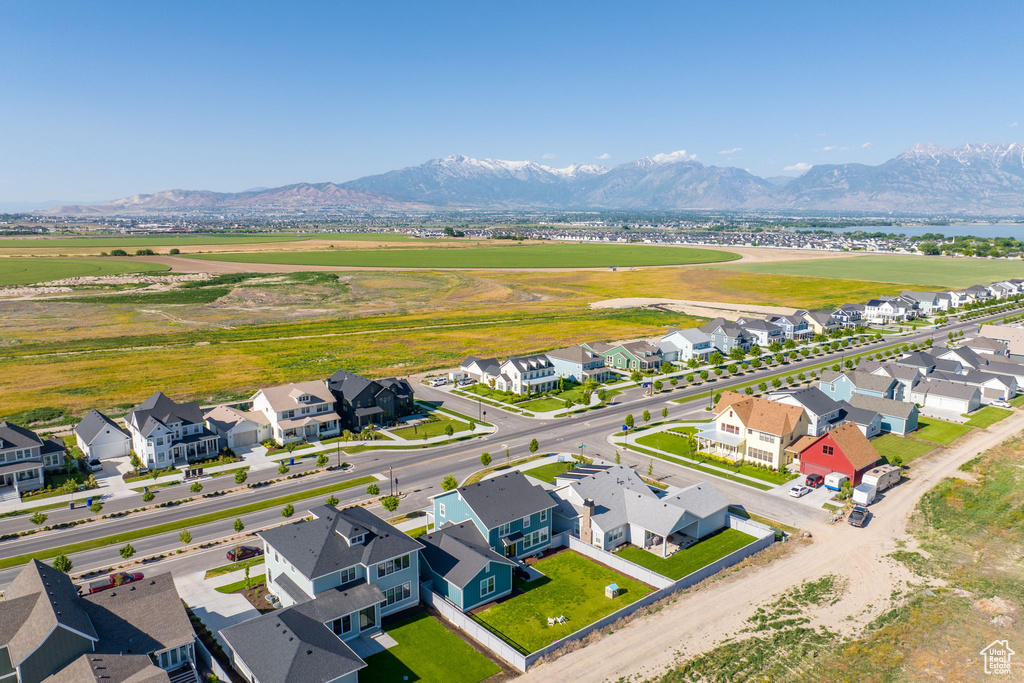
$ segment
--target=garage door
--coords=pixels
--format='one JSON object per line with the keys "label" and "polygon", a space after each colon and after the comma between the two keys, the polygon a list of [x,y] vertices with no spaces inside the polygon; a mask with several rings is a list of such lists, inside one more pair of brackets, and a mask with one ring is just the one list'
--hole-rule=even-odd
{"label": "garage door", "polygon": [[941,409],[954,410],[959,412],[963,412],[967,410],[967,406],[966,403],[958,399],[947,397],[940,397],[938,403],[937,408]]}
{"label": "garage door", "polygon": [[805,459],[801,464],[800,470],[802,475],[818,474],[824,477],[832,472],[831,468],[823,465],[807,462]]}
{"label": "garage door", "polygon": [[234,436],[233,442],[236,447],[252,445],[257,443],[257,430],[252,430],[236,433]]}

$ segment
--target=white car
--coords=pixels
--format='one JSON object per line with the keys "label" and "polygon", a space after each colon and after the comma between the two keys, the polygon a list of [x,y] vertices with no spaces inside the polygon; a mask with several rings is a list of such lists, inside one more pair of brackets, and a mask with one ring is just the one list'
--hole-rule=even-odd
{"label": "white car", "polygon": [[803,496],[811,492],[811,490],[809,487],[802,485],[795,485],[789,489],[789,495],[793,497],[798,498]]}
{"label": "white car", "polygon": [[1012,409],[1012,404],[1005,400],[1000,399],[992,402],[991,405],[997,407],[1008,409]]}
{"label": "white car", "polygon": [[90,471],[94,472],[102,470],[103,466],[101,461],[97,458],[93,458],[88,460],[88,467]]}

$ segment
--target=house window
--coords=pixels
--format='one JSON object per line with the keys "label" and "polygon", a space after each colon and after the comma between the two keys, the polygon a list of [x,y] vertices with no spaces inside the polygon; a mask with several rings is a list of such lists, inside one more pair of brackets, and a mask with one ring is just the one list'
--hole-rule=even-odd
{"label": "house window", "polygon": [[548,542],[548,533],[546,528],[525,535],[523,545],[524,549],[533,547]]}
{"label": "house window", "polygon": [[759,460],[766,462],[772,462],[772,453],[761,449],[753,448],[748,448],[748,456],[752,457]]}
{"label": "house window", "polygon": [[511,533],[511,523],[506,523],[499,526],[498,531],[498,536],[506,536]]}
{"label": "house window", "polygon": [[340,572],[340,583],[343,584],[352,581],[356,579],[356,569],[354,566],[345,569]]}
{"label": "house window", "polygon": [[393,587],[383,591],[385,597],[385,601],[381,603],[381,607],[392,605],[407,599],[411,596],[411,584],[407,582],[398,586]]}
{"label": "house window", "polygon": [[540,510],[539,516],[540,522],[544,523],[548,521],[548,510],[546,509],[541,511]]}
{"label": "house window", "polygon": [[445,505],[444,503],[439,503],[439,516],[443,518],[444,517],[446,516]]}
{"label": "house window", "polygon": [[377,572],[378,578],[384,577],[401,570],[408,568],[410,565],[410,556],[409,554],[377,564]]}
{"label": "house window", "polygon": [[826,446],[828,445],[824,446],[822,450],[824,455],[832,455],[834,454],[834,450],[833,446]]}
{"label": "house window", "polygon": [[735,434],[739,434],[741,430],[737,426],[729,424],[722,424],[722,431],[726,433]]}
{"label": "house window", "polygon": [[759,433],[759,438],[761,441],[773,444],[775,443],[775,437],[771,435],[764,433]]}
{"label": "house window", "polygon": [[332,621],[330,625],[333,632],[337,635],[339,635],[350,632],[352,629],[352,622],[351,615],[345,615]]}
{"label": "house window", "polygon": [[494,593],[496,589],[496,584],[495,577],[492,576],[480,582],[480,596],[483,597]]}

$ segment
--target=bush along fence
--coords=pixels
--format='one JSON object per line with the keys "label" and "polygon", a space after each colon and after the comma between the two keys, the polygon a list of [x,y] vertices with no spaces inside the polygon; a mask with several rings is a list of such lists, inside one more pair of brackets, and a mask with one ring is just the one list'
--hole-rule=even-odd
{"label": "bush along fence", "polygon": [[556,652],[572,642],[581,640],[596,631],[604,628],[679,591],[690,587],[766,548],[775,542],[775,532],[768,526],[730,514],[728,518],[728,526],[756,537],[751,543],[675,581],[611,553],[584,543],[578,539],[565,533],[552,537],[552,547],[564,546],[639,581],[657,588],[652,593],[532,653],[524,654],[431,590],[429,584],[421,584],[421,599],[451,623],[503,661],[520,672],[524,672],[539,660]]}

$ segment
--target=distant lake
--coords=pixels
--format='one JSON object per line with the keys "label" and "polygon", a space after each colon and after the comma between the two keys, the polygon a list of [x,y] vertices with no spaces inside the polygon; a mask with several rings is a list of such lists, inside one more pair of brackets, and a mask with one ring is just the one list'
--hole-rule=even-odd
{"label": "distant lake", "polygon": [[931,226],[924,225],[918,226],[866,226],[829,229],[835,232],[853,232],[859,230],[865,232],[881,232],[907,235],[909,237],[921,236],[927,233],[935,233],[942,234],[948,237],[967,235],[990,238],[1003,237],[1008,237],[1018,240],[1024,241],[1024,224],[1016,223],[1002,223],[998,224],[984,223],[976,224],[958,224]]}

